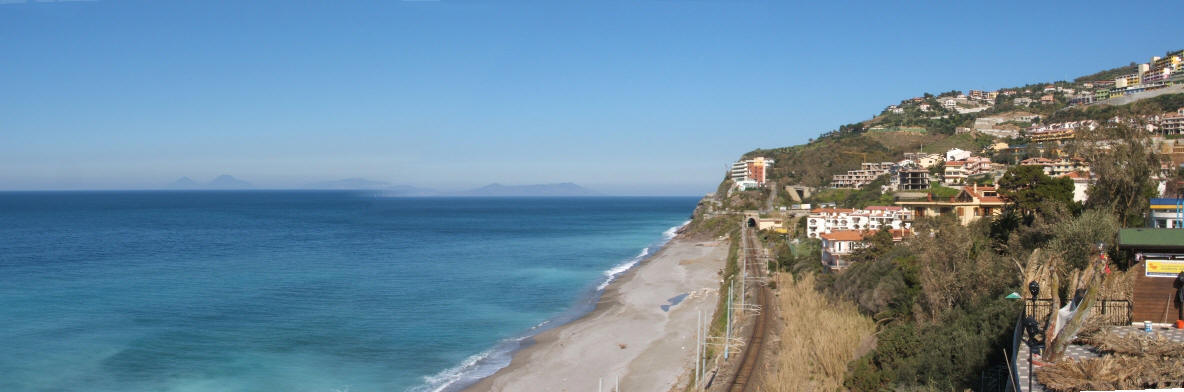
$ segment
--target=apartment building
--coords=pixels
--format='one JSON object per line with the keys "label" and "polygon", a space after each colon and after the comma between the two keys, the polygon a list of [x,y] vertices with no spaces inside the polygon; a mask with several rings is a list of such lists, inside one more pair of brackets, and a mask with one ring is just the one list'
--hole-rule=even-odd
{"label": "apartment building", "polygon": [[734,162],[729,173],[732,180],[736,182],[740,187],[745,188],[753,186],[763,186],[766,180],[766,174],[768,170],[773,164],[774,160],[762,157],[756,157],[751,159]]}
{"label": "apartment building", "polygon": [[1163,135],[1179,135],[1184,134],[1184,108],[1180,108],[1175,112],[1167,113],[1161,117],[1157,128],[1157,132]]}
{"label": "apartment building", "polygon": [[836,188],[857,189],[871,183],[881,176],[894,172],[897,168],[895,162],[863,162],[859,170],[851,170],[844,174],[833,175],[831,187]]}
{"label": "apartment building", "polygon": [[913,220],[913,212],[909,209],[897,206],[870,206],[863,209],[821,208],[812,209],[807,219],[806,232],[808,238],[821,238],[821,235],[837,231],[864,230],[879,230],[886,227],[893,229],[910,228]]}
{"label": "apartment building", "polygon": [[902,168],[898,170],[892,184],[896,190],[922,190],[930,188],[930,174],[928,169],[917,167],[912,167],[908,168]]}
{"label": "apartment building", "polygon": [[992,169],[990,158],[984,157],[969,157],[964,160],[949,161],[945,163],[943,175],[943,183],[947,185],[961,185],[966,183],[966,179],[970,176],[990,172]]}

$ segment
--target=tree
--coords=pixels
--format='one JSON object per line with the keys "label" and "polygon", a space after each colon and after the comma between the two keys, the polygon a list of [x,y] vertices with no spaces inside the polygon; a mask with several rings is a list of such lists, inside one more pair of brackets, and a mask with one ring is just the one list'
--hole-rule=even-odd
{"label": "tree", "polygon": [[1157,194],[1157,185],[1153,179],[1160,169],[1159,157],[1154,152],[1148,134],[1137,127],[1129,124],[1107,122],[1106,125],[1084,135],[1084,153],[1091,164],[1091,170],[1098,180],[1088,191],[1087,207],[1105,209],[1118,216],[1123,227],[1138,226],[1142,224],[1145,215],[1149,209],[1149,199]]}
{"label": "tree", "polygon": [[998,191],[1000,195],[1017,209],[1026,215],[1040,211],[1043,203],[1050,201],[1070,207],[1073,203],[1073,182],[1069,177],[1053,178],[1045,174],[1042,166],[1024,165],[1011,167],[998,181]]}

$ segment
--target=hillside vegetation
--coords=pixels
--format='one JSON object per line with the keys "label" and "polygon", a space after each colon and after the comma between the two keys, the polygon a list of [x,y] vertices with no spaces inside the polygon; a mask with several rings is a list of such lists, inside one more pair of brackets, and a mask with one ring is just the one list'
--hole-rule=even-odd
{"label": "hillside vegetation", "polygon": [[[997,99],[995,106],[981,112],[956,115],[942,109],[885,114],[864,122],[844,125],[803,145],[750,151],[743,159],[762,156],[776,160],[766,177],[777,184],[825,188],[834,175],[859,168],[862,162],[900,161],[906,152],[942,153],[953,147],[976,152],[996,141],[991,137],[954,134],[953,128],[970,125],[979,117],[1020,110],[1040,116],[1030,124],[1012,124],[1016,127],[1070,121],[1093,120],[1102,125],[1095,130],[1080,132],[1076,140],[1063,147],[1088,161],[1098,178],[1085,203],[1072,202],[1072,186],[1066,179],[1055,179],[1032,167],[1014,166],[996,184],[1010,203],[1001,216],[964,226],[951,217],[917,219],[912,228],[917,235],[895,244],[887,231],[876,234],[850,256],[850,268],[836,274],[822,270],[819,240],[803,238],[805,219],[797,219],[794,239],[765,234],[775,256],[770,267],[783,273],[776,278],[781,315],[794,314],[781,320],[780,354],[765,376],[766,390],[959,390],[983,388],[984,376],[1004,366],[1003,350],[1009,343],[1020,303],[1004,298],[1010,292],[1024,292],[1022,270],[1039,258],[1063,260],[1056,272],[1063,280],[1084,270],[1098,243],[1109,244],[1108,257],[1120,271],[1130,267],[1133,256],[1114,250],[1118,228],[1141,226],[1156,184],[1151,179],[1161,165],[1145,129],[1127,121],[1114,122],[1110,119],[1164,114],[1184,106],[1184,94],[1164,95],[1119,106],[1068,107],[1063,93],[1044,93],[1044,83],[1021,87],[1022,93]],[[884,177],[860,189],[818,189],[808,202],[835,202],[840,208],[892,203],[892,195],[881,194]],[[750,207],[775,190],[735,192],[724,205]],[[1055,95],[1055,102],[1022,107],[1014,104],[1016,97],[1038,97],[1042,94]],[[1077,81],[1105,79],[1127,72],[1126,66],[1082,77]],[[874,347],[863,347],[866,321],[873,321]],[[1105,284],[1120,287],[1130,274],[1119,273]],[[1013,162],[1031,153],[1022,151],[995,162]],[[948,197],[957,189],[937,187],[937,193]],[[725,194],[731,182],[725,180],[718,193]],[[1030,144],[1025,139],[1012,139],[1009,144]],[[921,102],[935,102],[935,97],[927,93]],[[1107,293],[1122,299],[1122,290]],[[1055,86],[1079,86],[1057,81]]]}
{"label": "hillside vegetation", "polygon": [[780,184],[793,184],[811,187],[821,187],[830,183],[833,175],[856,169],[864,162],[899,161],[904,152],[943,152],[951,148],[958,148],[977,151],[990,142],[990,138],[976,138],[969,135],[960,135],[872,132],[859,132],[835,133],[803,145],[773,149],[754,150],[744,155],[744,159],[759,156],[773,158],[775,162],[767,174],[768,178]]}

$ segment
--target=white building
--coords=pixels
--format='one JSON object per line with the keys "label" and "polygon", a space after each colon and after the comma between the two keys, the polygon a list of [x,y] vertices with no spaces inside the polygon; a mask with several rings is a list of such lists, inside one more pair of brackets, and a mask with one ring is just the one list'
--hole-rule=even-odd
{"label": "white building", "polygon": [[[846,258],[854,251],[866,247],[866,240],[874,236],[878,231],[841,230],[830,233],[824,233],[820,235],[821,245],[821,260],[824,266],[832,270],[840,270],[849,267],[850,263]],[[891,233],[893,242],[898,242],[911,235],[911,230],[903,229],[901,230],[892,230]]]}
{"label": "white building", "polygon": [[774,162],[774,160],[762,157],[756,157],[751,159],[738,161],[733,163],[729,173],[731,179],[737,183],[737,187],[741,187],[741,183],[749,184],[754,182],[756,187],[763,186],[766,180],[768,170]]}
{"label": "white building", "polygon": [[908,209],[896,206],[871,206],[862,209],[826,208],[817,208],[811,211],[807,219],[807,238],[819,238],[823,234],[845,230],[879,230],[886,226],[892,229],[910,228],[914,213]]}
{"label": "white building", "polygon": [[1084,203],[1088,198],[1088,190],[1094,180],[1089,172],[1072,172],[1067,174],[1068,177],[1072,179],[1074,185],[1073,196],[1073,201]]}
{"label": "white building", "polygon": [[957,148],[953,148],[946,152],[945,157],[946,162],[953,161],[966,160],[972,155],[971,152],[963,150]]}

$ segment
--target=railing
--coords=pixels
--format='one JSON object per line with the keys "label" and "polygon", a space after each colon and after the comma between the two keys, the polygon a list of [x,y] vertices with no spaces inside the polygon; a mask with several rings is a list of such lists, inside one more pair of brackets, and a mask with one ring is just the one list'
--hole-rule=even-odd
{"label": "railing", "polygon": [[1008,382],[1008,391],[1020,391],[1019,386],[1019,366],[1017,362],[1017,357],[1020,346],[1022,344],[1024,315],[1022,312],[1017,318],[1016,324],[1014,328],[1012,344],[1008,353],[1009,358],[1007,362],[1009,369],[1010,376]]}
{"label": "railing", "polygon": [[[1103,324],[1124,326],[1132,323],[1132,306],[1129,300],[1102,299],[1096,301],[1091,307],[1087,316],[1093,320],[1101,320]],[[1026,300],[1026,311],[1028,315],[1034,318],[1042,325],[1046,324],[1054,308],[1051,299],[1045,298],[1039,299],[1030,299]]]}

